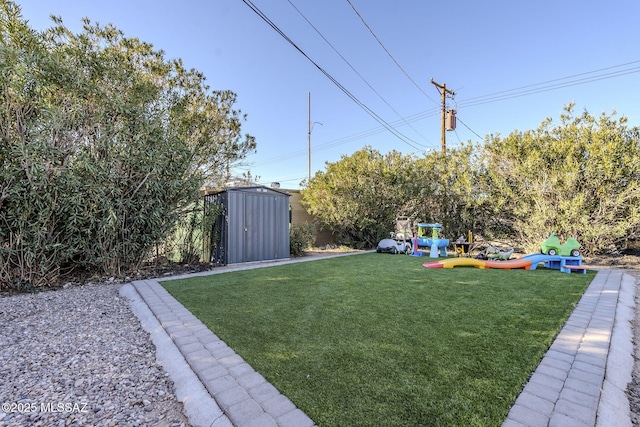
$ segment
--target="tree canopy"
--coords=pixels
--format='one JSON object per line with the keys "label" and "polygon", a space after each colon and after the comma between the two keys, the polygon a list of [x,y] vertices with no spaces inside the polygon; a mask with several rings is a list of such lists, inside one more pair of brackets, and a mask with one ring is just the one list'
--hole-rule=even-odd
{"label": "tree canopy", "polygon": [[140,40],[128,37],[111,25],[101,26],[85,19],[82,33],[73,34],[54,16],[52,28],[42,32],[33,31],[21,16],[20,8],[12,1],[0,0],[0,260],[1,286],[39,286],[77,268],[111,274],[126,270],[140,263],[155,244],[170,233],[183,209],[197,198],[199,188],[205,181],[222,177],[230,165],[242,159],[256,148],[254,138],[240,133],[245,116],[233,107],[237,96],[229,90],[211,90],[200,71],[186,69],[180,60],[166,60],[163,52]]}
{"label": "tree canopy", "polygon": [[319,172],[311,180],[308,190],[303,192],[304,201],[309,213],[319,218],[324,228],[337,234],[342,243],[357,246],[372,247],[382,235],[388,235],[388,225],[400,214],[407,197],[406,192],[412,190],[412,174],[416,172],[417,163],[413,157],[393,151],[384,156],[369,147],[365,147],[352,155],[343,157],[339,162],[328,163],[326,172]]}
{"label": "tree canopy", "polygon": [[537,129],[523,132],[515,131],[506,137],[490,134],[482,144],[468,144],[448,150],[446,154],[431,152],[420,158],[392,152],[384,155],[368,147],[327,166],[327,170],[314,175],[303,193],[309,212],[318,218],[322,227],[330,229],[345,240],[353,240],[370,247],[394,229],[394,219],[399,216],[410,216],[419,221],[443,223],[446,235],[453,238],[470,230],[490,237],[507,237],[528,251],[537,251],[541,242],[552,232],[564,237],[577,237],[583,245],[582,251],[588,254],[620,249],[628,239],[638,239],[640,231],[640,129],[628,126],[626,118],[605,114],[595,117],[586,112],[575,116],[573,104],[567,106],[558,123],[548,118]]}
{"label": "tree canopy", "polygon": [[550,232],[566,237],[577,236],[588,252],[600,252],[614,249],[629,239],[637,239],[640,225],[640,135],[638,127],[628,128],[626,118],[617,118],[605,114],[595,117],[586,112],[576,116],[573,111],[573,105],[568,105],[557,126],[551,119],[545,120],[538,129],[524,132],[514,132],[505,138],[493,137],[483,149],[484,162],[488,165],[484,185],[488,200],[494,204],[494,211],[525,246],[534,247],[547,237]]}
{"label": "tree canopy", "polygon": [[322,227],[336,234],[341,243],[366,247],[374,246],[381,239],[389,236],[389,232],[395,229],[395,219],[399,217],[414,217],[426,222],[442,222],[446,228],[457,232],[471,225],[468,218],[454,218],[449,212],[458,212],[462,206],[473,212],[474,199],[469,196],[473,192],[472,145],[467,145],[448,157],[435,153],[423,158],[392,151],[384,155],[370,147],[366,147],[349,156],[343,156],[340,161],[327,164],[326,172],[319,172],[311,180],[307,189],[303,191],[303,199],[309,213],[317,217]]}

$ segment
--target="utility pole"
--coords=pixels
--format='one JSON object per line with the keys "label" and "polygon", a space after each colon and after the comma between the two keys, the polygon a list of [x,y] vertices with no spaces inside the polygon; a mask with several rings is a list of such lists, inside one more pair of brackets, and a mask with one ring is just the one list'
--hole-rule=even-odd
{"label": "utility pole", "polygon": [[307,186],[310,182],[311,176],[311,135],[313,127],[316,123],[322,125],[322,123],[318,122],[311,122],[311,94],[309,91],[308,96],[308,177]]}
{"label": "utility pole", "polygon": [[446,84],[440,84],[436,82],[431,77],[431,83],[435,85],[441,95],[442,101],[441,127],[441,137],[442,153],[445,154],[446,152],[446,129],[445,131],[446,123],[446,97],[448,93],[451,97],[456,96],[454,92],[446,88]]}
{"label": "utility pole", "polygon": [[309,91],[308,96],[308,178],[307,185],[309,185],[311,176],[311,126],[312,128],[311,119],[311,94]]}

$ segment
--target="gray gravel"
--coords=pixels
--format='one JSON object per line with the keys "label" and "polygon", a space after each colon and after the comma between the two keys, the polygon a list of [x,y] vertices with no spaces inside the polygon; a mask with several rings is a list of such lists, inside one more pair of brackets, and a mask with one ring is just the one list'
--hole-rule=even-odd
{"label": "gray gravel", "polygon": [[628,273],[634,276],[636,280],[636,309],[635,318],[633,324],[633,332],[634,336],[633,340],[634,344],[634,355],[635,361],[632,376],[632,381],[628,384],[627,391],[631,413],[631,417],[632,425],[636,427],[640,427],[640,341],[640,292],[638,288],[640,288],[640,270],[630,270]]}
{"label": "gray gravel", "polygon": [[0,404],[0,426],[189,426],[182,412],[182,404],[176,400],[173,384],[156,360],[156,352],[147,332],[142,329],[138,320],[131,311],[128,302],[118,295],[119,284],[90,284],[82,286],[73,286],[56,291],[0,297]]}

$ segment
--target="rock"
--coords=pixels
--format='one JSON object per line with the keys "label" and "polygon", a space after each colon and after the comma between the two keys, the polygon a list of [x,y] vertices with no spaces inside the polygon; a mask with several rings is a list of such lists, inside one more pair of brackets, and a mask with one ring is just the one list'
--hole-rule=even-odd
{"label": "rock", "polygon": [[[0,354],[0,392],[4,402],[17,402],[55,405],[59,402],[76,405],[76,411],[66,413],[50,411],[8,414],[0,412],[0,425],[9,427],[82,425],[86,426],[165,425],[164,419],[188,423],[182,412],[182,406],[176,399],[172,385],[155,359],[155,347],[124,299],[118,295],[119,286],[114,278],[111,283],[78,285],[69,283],[55,291],[0,297],[0,321],[3,345]],[[146,416],[155,421],[147,424]]]}

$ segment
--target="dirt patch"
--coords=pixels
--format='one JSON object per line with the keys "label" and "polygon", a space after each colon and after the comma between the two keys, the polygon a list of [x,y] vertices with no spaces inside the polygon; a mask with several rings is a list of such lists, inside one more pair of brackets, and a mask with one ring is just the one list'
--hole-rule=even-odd
{"label": "dirt patch", "polygon": [[583,263],[592,266],[600,266],[621,269],[631,269],[640,270],[640,256],[636,255],[627,255],[624,254],[620,255],[599,255],[584,258]]}
{"label": "dirt patch", "polygon": [[330,244],[320,247],[316,247],[309,249],[305,251],[303,256],[312,256],[333,255],[337,254],[358,252],[362,252],[364,251],[343,246],[331,245]]}

